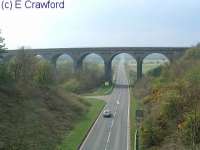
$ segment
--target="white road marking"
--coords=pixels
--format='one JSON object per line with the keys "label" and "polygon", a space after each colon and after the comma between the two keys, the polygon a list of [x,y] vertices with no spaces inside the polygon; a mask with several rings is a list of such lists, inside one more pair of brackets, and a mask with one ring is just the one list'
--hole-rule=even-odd
{"label": "white road marking", "polygon": [[[118,99],[115,103],[116,108],[114,112],[114,117],[112,118],[112,122],[111,122],[109,130],[107,139],[105,149],[106,150],[108,149],[111,139],[112,128],[113,128],[115,120],[114,120],[117,113],[118,107],[120,103],[120,102]],[[127,150],[129,150],[130,144],[129,146],[130,142],[130,135],[129,137],[130,133],[130,113],[129,115],[130,111],[130,92],[128,87],[128,114],[127,118],[128,116],[127,121]],[[91,133],[94,129],[94,128],[96,125],[103,111],[102,111],[95,122],[93,126],[86,137],[82,145],[81,146],[80,150],[83,150],[83,147],[88,139]],[[104,108],[103,110],[107,107],[108,107],[109,102]],[[118,73],[117,76],[119,73],[118,71]],[[117,98],[119,98],[118,96]],[[110,104],[112,104],[111,102]]]}
{"label": "white road marking", "polygon": [[84,141],[81,146],[79,150],[83,150],[83,148],[90,135],[94,129],[94,128],[96,125],[101,116],[104,109],[105,109],[106,105],[105,105],[98,117],[94,124],[90,130],[88,134],[84,140]]}
{"label": "white road marking", "polygon": [[118,99],[117,103],[119,106],[120,103]]}
{"label": "white road marking", "polygon": [[110,142],[110,138],[111,132],[109,132],[108,138],[106,144],[107,142],[105,149],[106,150],[107,150],[108,143]]}
{"label": "white road marking", "polygon": [[[128,112],[127,125],[127,150],[129,150],[130,142],[130,134],[129,136],[130,132],[130,97],[131,99],[130,95],[129,86],[128,88]],[[128,84],[129,85],[129,81]]]}
{"label": "white road marking", "polygon": [[[104,110],[109,107],[109,104],[107,103],[102,110],[94,124],[90,130],[88,134],[84,140],[84,141],[81,146],[79,150],[83,150],[84,145],[85,145],[89,138],[91,134],[94,129],[94,127],[95,127],[103,112],[103,110]],[[107,141],[107,144],[110,142],[111,130],[114,124],[114,120],[113,118],[110,130]],[[115,115],[116,115],[117,109],[116,107]]]}
{"label": "white road marking", "polygon": [[[111,131],[113,127],[115,119],[114,121],[114,118],[113,118],[110,128],[109,133],[106,144],[105,149],[106,150],[107,150],[108,146],[110,142]],[[115,109],[114,117],[116,116],[117,111],[118,107],[116,105],[116,111]]]}
{"label": "white road marking", "polygon": [[114,113],[114,118],[116,115],[118,107],[116,107],[116,109]]}
{"label": "white road marking", "polygon": [[114,124],[114,120],[113,118],[111,125],[109,132],[109,133],[106,144],[105,149],[106,150],[107,150],[108,145],[110,142],[111,131]]}

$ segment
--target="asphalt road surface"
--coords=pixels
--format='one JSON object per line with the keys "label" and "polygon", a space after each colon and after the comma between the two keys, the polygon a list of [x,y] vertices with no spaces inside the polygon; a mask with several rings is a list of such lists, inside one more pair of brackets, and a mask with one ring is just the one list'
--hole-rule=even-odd
{"label": "asphalt road surface", "polygon": [[107,98],[107,104],[104,109],[108,108],[112,111],[113,117],[111,118],[104,118],[101,113],[99,117],[82,145],[80,149],[81,150],[128,150],[129,148],[129,105],[130,97],[128,87],[128,82],[125,70],[123,63],[120,63],[116,73],[116,86],[113,90],[113,91]]}

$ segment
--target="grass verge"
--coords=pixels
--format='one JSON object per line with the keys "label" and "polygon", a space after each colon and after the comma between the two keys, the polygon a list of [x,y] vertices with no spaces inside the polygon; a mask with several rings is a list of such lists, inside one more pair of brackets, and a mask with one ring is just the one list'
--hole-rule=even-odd
{"label": "grass verge", "polygon": [[105,102],[100,100],[94,99],[87,99],[87,103],[88,101],[91,105],[89,109],[89,110],[85,116],[86,117],[79,122],[78,122],[74,128],[68,135],[64,140],[62,144],[56,149],[59,150],[74,150],[78,148],[79,146],[83,141],[88,132],[98,116],[105,105]]}
{"label": "grass verge", "polygon": [[109,85],[109,86],[102,85],[102,86],[94,90],[93,92],[86,94],[84,95],[91,96],[96,96],[107,95],[111,93],[113,89],[113,85]]}
{"label": "grass verge", "polygon": [[136,125],[136,118],[135,113],[138,107],[138,106],[137,102],[132,93],[133,92],[130,92],[131,94],[130,110],[130,128],[131,126],[130,131],[131,133],[130,134],[131,138],[130,136],[131,142],[131,150],[134,150],[135,142],[134,144],[135,138],[135,133],[137,128]]}
{"label": "grass verge", "polygon": [[136,81],[135,80],[134,74],[132,74],[131,75],[130,70],[127,69],[127,76],[129,80],[129,84],[130,98],[130,117],[129,115],[130,119],[130,147],[131,145],[130,149],[133,150],[134,150],[135,144],[135,133],[137,128],[136,123],[136,111],[139,107],[139,105],[137,99],[135,98],[133,92],[134,88],[133,84],[134,85]]}

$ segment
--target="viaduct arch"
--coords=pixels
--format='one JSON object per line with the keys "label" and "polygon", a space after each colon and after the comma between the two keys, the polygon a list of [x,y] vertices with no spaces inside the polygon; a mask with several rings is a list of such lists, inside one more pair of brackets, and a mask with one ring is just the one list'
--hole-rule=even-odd
{"label": "viaduct arch", "polygon": [[[105,80],[109,82],[112,82],[112,61],[114,57],[122,53],[124,53],[128,54],[134,58],[137,62],[137,78],[138,80],[142,78],[142,67],[144,58],[149,55],[155,53],[163,54],[170,62],[172,62],[178,58],[182,56],[189,47],[96,47],[92,48],[61,48],[39,49],[25,49],[26,52],[35,55],[40,55],[54,65],[56,69],[56,64],[57,60],[61,55],[66,54],[70,56],[72,58],[75,72],[81,72],[84,58],[88,55],[91,54],[95,54],[99,56],[103,59],[105,68]],[[3,61],[7,61],[18,53],[18,50],[7,50],[2,53],[0,53],[0,58],[4,59],[3,60]]]}

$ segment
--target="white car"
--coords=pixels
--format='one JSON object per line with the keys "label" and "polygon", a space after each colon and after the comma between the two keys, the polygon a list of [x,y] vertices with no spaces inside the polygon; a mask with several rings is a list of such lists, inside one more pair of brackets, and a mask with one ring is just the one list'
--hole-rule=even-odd
{"label": "white car", "polygon": [[112,117],[112,114],[111,110],[107,109],[103,111],[103,117]]}

